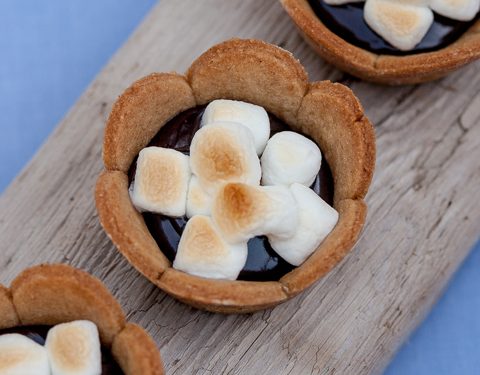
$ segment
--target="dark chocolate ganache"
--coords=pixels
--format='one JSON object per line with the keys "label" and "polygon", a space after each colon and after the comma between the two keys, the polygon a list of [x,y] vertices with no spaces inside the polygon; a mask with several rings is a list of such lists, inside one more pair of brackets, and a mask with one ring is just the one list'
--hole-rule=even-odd
{"label": "dark chocolate ganache", "polygon": [[[42,346],[45,345],[45,341],[49,330],[52,326],[38,325],[33,326],[15,327],[12,328],[0,330],[0,335],[14,333],[20,334],[25,336],[29,338]],[[124,373],[114,359],[109,349],[102,346],[101,350],[102,354],[102,375],[123,375]]]}
{"label": "dark chocolate ganache", "polygon": [[472,21],[464,22],[450,19],[434,13],[434,20],[432,25],[427,33],[420,43],[414,49],[407,51],[402,51],[392,46],[370,28],[365,21],[363,15],[364,2],[332,6],[325,3],[324,0],[309,0],[310,5],[318,17],[324,24],[328,28],[337,35],[348,42],[356,46],[378,54],[397,55],[405,55],[432,51],[440,49],[447,46],[455,41],[471,27],[479,18],[479,13]]}
{"label": "dark chocolate ganache", "polygon": [[[248,255],[246,264],[238,277],[239,280],[264,281],[277,280],[285,274],[291,271],[294,267],[277,255],[270,245],[265,236],[257,236],[248,241]],[[168,148],[172,148],[188,155],[192,139],[195,133],[199,128],[205,106],[199,106],[182,112],[164,125],[148,145]],[[150,232],[160,248],[168,259],[173,262],[181,236],[187,222],[188,217],[173,218],[158,214],[146,212],[142,215]],[[324,158],[321,168],[311,188],[329,204],[333,205],[333,180],[330,168]],[[278,132],[291,129],[285,123],[273,115],[269,114],[271,130],[271,136]],[[129,180],[132,181],[135,173],[136,159],[129,170]]]}

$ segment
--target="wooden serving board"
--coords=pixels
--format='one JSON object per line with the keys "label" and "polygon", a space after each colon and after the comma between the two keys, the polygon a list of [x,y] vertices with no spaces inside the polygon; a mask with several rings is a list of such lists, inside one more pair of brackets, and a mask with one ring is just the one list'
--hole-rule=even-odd
{"label": "wooden serving board", "polygon": [[[183,0],[162,0],[92,84],[31,162],[0,198],[0,282],[7,284],[25,267],[44,262],[65,262],[86,270],[103,280],[127,311],[129,319],[146,327],[159,345],[168,374],[365,374],[381,372],[401,343],[426,314],[480,234],[480,64],[473,64],[441,81],[419,86],[385,87],[357,81],[326,64],[305,44],[276,0]],[[293,52],[305,66],[312,80],[332,79],[349,85],[361,100],[371,121],[376,125],[378,152],[377,171],[367,199],[369,206],[368,223],[354,251],[331,273],[303,294],[276,308],[251,315],[227,316],[198,311],[173,300],[140,276],[115,249],[99,225],[93,198],[95,180],[102,169],[101,154],[102,133],[105,119],[116,96],[135,79],[154,71],[184,71],[195,57],[212,45],[233,36],[260,38],[277,44]]]}

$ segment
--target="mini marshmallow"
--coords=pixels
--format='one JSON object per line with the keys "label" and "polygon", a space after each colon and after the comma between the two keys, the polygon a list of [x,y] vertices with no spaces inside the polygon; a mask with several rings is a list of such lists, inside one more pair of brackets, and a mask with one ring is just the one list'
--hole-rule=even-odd
{"label": "mini marshmallow", "polygon": [[173,263],[173,267],[189,274],[212,279],[220,279],[235,280],[246,263],[248,253],[247,242],[230,244],[223,238],[220,232],[213,222],[211,218],[206,216],[196,215],[188,221],[179,243],[175,259]]}
{"label": "mini marshmallow", "polygon": [[5,334],[0,336],[0,374],[5,375],[50,375],[50,367],[47,352],[45,348],[27,337],[20,334]]}
{"label": "mini marshmallow", "polygon": [[45,345],[51,365],[52,375],[100,375],[102,371],[101,358],[101,346],[97,327],[94,323],[85,320],[81,321],[79,320],[54,326],[48,332]]}
{"label": "mini marshmallow", "polygon": [[283,186],[254,186],[238,183],[231,183],[223,186],[215,197],[212,208],[212,218],[228,241],[234,243],[246,241],[254,236],[271,234],[283,238],[288,238],[294,234],[298,221],[297,205],[289,189]]}
{"label": "mini marshmallow", "polygon": [[424,0],[402,0],[398,1],[392,0],[367,0],[364,9],[364,18],[366,22],[372,29],[393,46],[401,50],[406,51],[413,49],[425,36],[433,22],[433,12],[426,6],[422,6]]}
{"label": "mini marshmallow", "polygon": [[269,241],[271,246],[281,257],[294,266],[298,266],[304,262],[316,249],[333,229],[338,221],[338,212],[324,201],[311,189],[301,184],[294,183],[290,189],[297,203],[299,212],[299,220],[294,235],[287,239],[272,235],[268,236]]}
{"label": "mini marshmallow", "polygon": [[260,162],[256,153],[253,138],[251,132],[245,127],[239,124],[224,122],[218,122],[199,129],[193,138],[190,148],[190,164],[192,172],[198,177],[199,183],[208,194],[213,194],[224,184],[230,182],[240,182],[255,185],[259,184],[261,176],[261,171]]}
{"label": "mini marshmallow", "polygon": [[207,193],[200,185],[197,177],[194,174],[190,180],[187,198],[186,215],[189,219],[190,218],[196,215],[210,215],[211,211],[212,200],[213,200],[212,196]]}
{"label": "mini marshmallow", "polygon": [[473,19],[480,10],[480,0],[430,0],[430,6],[432,10],[441,15],[449,18],[461,21],[469,21]]}
{"label": "mini marshmallow", "polygon": [[133,203],[139,211],[148,211],[174,217],[179,217],[185,215],[188,185],[190,177],[189,157],[176,150],[158,147],[148,147],[141,150],[137,161],[137,165],[134,182],[130,190],[131,198]]}
{"label": "mini marshmallow", "polygon": [[262,182],[263,185],[285,185],[287,187],[293,183],[300,183],[309,186],[313,183],[321,165],[322,157],[320,150],[314,142],[299,134],[291,131],[284,131],[276,134],[269,140],[261,159],[262,171],[263,169]]}
{"label": "mini marshmallow", "polygon": [[254,140],[257,155],[261,155],[265,147],[270,136],[270,124],[268,115],[263,107],[240,101],[220,99],[221,100],[215,100],[208,104],[202,117],[201,126],[208,125],[217,122],[233,122],[241,124],[248,128],[252,133]]}

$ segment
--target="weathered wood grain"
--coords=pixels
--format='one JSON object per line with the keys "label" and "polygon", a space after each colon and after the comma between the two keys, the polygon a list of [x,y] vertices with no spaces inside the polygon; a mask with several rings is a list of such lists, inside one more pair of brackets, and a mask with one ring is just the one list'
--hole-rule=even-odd
{"label": "weathered wood grain", "polygon": [[[441,81],[420,86],[389,88],[354,80],[321,61],[303,41],[276,1],[163,0],[95,80],[37,155],[0,198],[0,282],[9,283],[22,268],[42,262],[65,262],[84,269],[101,278],[123,305],[130,319],[146,327],[160,347],[169,374],[360,374],[379,373],[403,340],[421,320],[478,237],[480,223],[480,64],[474,64]],[[94,183],[101,168],[101,145],[103,125],[115,97],[134,80],[152,71],[184,71],[196,56],[213,44],[232,36],[261,38],[291,50],[305,65],[312,80],[326,79],[339,80],[349,85],[360,98],[377,130],[378,142],[377,171],[367,201],[369,205],[368,224],[355,250],[330,274],[305,293],[272,310],[245,316],[225,316],[196,311],[167,297],[138,274],[117,252],[99,226],[93,202]]]}

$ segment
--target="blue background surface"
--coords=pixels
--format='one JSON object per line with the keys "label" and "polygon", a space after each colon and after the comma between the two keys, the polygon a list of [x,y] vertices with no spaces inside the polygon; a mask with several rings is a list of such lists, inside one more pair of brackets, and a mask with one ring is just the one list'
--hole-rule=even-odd
{"label": "blue background surface", "polygon": [[[0,0],[0,193],[28,161],[55,126],[111,56],[121,45],[148,11],[154,4],[155,0],[85,0],[81,1],[49,0]],[[443,375],[480,375],[480,242],[454,278],[446,292],[426,320],[406,343],[386,371],[386,375]]]}

